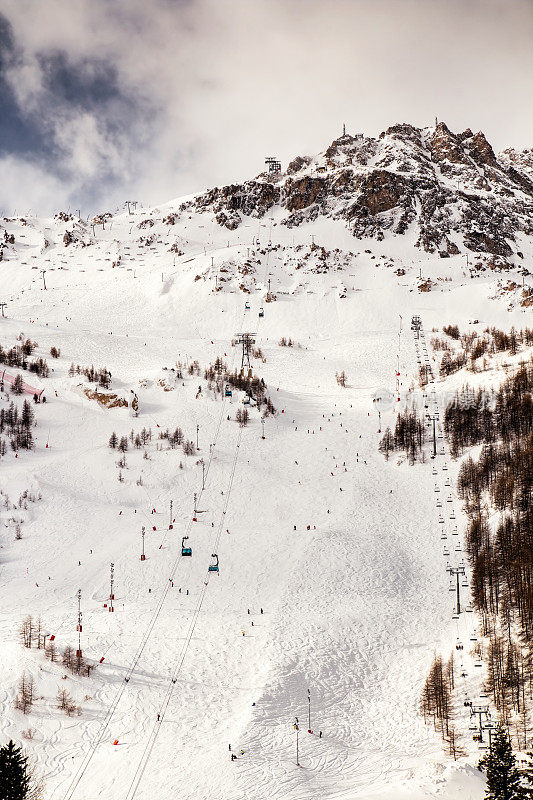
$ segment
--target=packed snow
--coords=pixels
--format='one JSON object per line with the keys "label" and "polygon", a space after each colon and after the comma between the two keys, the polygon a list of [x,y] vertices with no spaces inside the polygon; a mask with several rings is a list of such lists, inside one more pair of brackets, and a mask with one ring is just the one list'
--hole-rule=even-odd
{"label": "packed snow", "polygon": [[[35,731],[23,744],[35,759],[47,800],[175,797],[267,800],[434,798],[480,800],[485,789],[476,766],[482,751],[472,739],[466,698],[482,703],[482,674],[471,651],[478,624],[473,612],[455,618],[446,564],[461,564],[460,535],[464,520],[454,487],[457,470],[439,436],[437,458],[410,466],[395,453],[387,462],[378,450],[381,433],[408,400],[422,403],[416,347],[410,319],[417,313],[422,319],[429,362],[439,374],[429,343],[431,329],[453,322],[466,329],[527,324],[526,310],[501,290],[500,275],[490,272],[471,279],[463,255],[445,260],[414,250],[410,236],[355,240],[341,223],[325,218],[287,230],[274,216],[246,222],[235,231],[222,230],[209,214],[187,214],[170,226],[161,219],[179,209],[178,201],[160,208],[120,212],[94,227],[79,224],[81,243],[63,244],[66,225],[58,220],[13,219],[3,223],[16,240],[0,265],[2,297],[7,303],[0,341],[7,350],[21,334],[39,343],[33,355],[48,359],[50,377],[27,379],[45,390],[46,403],[36,404],[35,450],[8,451],[0,461],[2,506],[1,715],[2,741]],[[418,712],[421,689],[434,654],[455,651],[458,676],[456,715],[465,755],[454,761]],[[220,356],[230,369],[241,368],[241,351],[231,341],[240,332],[253,332],[264,357],[252,359],[253,374],[263,379],[277,412],[263,421],[252,404],[246,428],[234,421],[245,394],[234,389],[230,398],[210,392],[202,372]],[[78,589],[81,593],[83,657],[95,666],[90,675],[74,675],[35,648],[22,648],[18,631],[25,615],[41,616],[44,633],[54,636],[58,649],[78,646]],[[107,441],[151,428],[152,440],[138,450],[130,442],[123,469]],[[28,716],[13,707],[22,671],[35,678],[37,698]],[[71,364],[111,370],[111,388],[104,391],[68,370]],[[177,427],[200,448],[193,456],[169,447],[159,432]],[[435,486],[454,499],[444,510],[452,553],[444,556]],[[456,378],[433,384],[427,400],[440,414]],[[129,406],[109,408],[86,396],[85,387],[125,398]],[[68,716],[57,707],[56,694],[65,687],[82,713]],[[339,252],[321,270],[316,247]],[[109,614],[110,564],[114,565],[114,612]],[[182,536],[187,536],[193,557],[181,557]],[[25,490],[35,499],[12,509]],[[417,285],[430,277],[433,290],[421,293]],[[132,391],[139,397],[139,415],[131,411]],[[344,389],[334,379],[344,369],[348,382]],[[15,540],[13,518],[20,521],[22,538]],[[188,366],[198,360],[201,374],[189,375]],[[207,571],[216,553],[220,572]],[[293,347],[280,347],[281,337],[292,338]],[[51,346],[61,348],[58,360],[49,356]],[[144,525],[146,561],[140,559]]]}

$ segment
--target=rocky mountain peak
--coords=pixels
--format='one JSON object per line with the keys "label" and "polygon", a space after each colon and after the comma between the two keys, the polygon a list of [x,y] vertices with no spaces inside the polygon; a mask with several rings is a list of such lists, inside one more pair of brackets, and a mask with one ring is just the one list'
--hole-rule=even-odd
{"label": "rocky mountain peak", "polygon": [[482,131],[473,134],[470,128],[456,134],[442,121],[434,127],[421,129],[408,123],[398,123],[388,128],[376,138],[347,133],[333,140],[324,152],[315,156],[295,156],[284,172],[273,175],[264,173],[245,183],[210,190],[189,202],[195,209],[214,214],[220,225],[233,229],[239,226],[246,216],[261,217],[275,208],[281,213],[280,223],[290,227],[324,216],[343,220],[355,238],[395,236],[414,230],[416,246],[447,257],[468,250],[511,259],[518,248],[517,241],[522,235],[533,235],[533,151],[507,150],[498,158]]}

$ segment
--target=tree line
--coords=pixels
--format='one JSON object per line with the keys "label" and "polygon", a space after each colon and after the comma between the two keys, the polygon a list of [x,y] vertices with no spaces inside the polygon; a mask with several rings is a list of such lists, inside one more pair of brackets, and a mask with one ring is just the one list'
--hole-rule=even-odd
{"label": "tree line", "polygon": [[426,440],[426,431],[423,418],[415,407],[406,407],[402,412],[398,413],[396,420],[395,428],[393,434],[389,426],[385,431],[379,445],[379,450],[384,454],[387,461],[391,453],[390,452],[403,449],[412,465],[417,459],[423,459],[423,446]]}
{"label": "tree line", "polygon": [[485,652],[488,673],[487,688],[491,693],[502,722],[524,750],[529,742],[529,712],[533,695],[533,362],[521,364],[515,374],[507,378],[496,392],[461,390],[447,406],[444,418],[444,429],[449,441],[452,454],[457,458],[467,447],[482,444],[478,458],[466,457],[459,470],[457,488],[469,520],[465,537],[466,548],[472,571],[471,589],[474,606],[481,616],[484,636],[489,639]]}

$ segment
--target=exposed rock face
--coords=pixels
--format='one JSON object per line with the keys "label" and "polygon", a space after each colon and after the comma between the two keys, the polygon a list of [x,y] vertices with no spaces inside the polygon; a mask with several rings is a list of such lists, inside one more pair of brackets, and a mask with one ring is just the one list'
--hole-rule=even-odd
{"label": "exposed rock face", "polygon": [[469,153],[478,164],[488,165],[494,167],[498,166],[495,154],[491,146],[486,139],[482,132],[478,132],[466,141],[467,142]]}
{"label": "exposed rock face", "polygon": [[435,127],[423,129],[404,123],[391,126],[376,139],[345,134],[337,139],[316,159],[300,155],[288,164],[286,173],[264,174],[251,181],[213,189],[186,204],[213,214],[219,224],[230,229],[238,228],[244,216],[261,217],[275,206],[286,212],[281,222],[290,227],[323,215],[344,220],[355,237],[403,234],[416,225],[417,247],[444,255],[457,255],[463,248],[506,258],[513,256],[515,235],[521,232],[533,234],[533,150],[519,152],[509,149],[497,157],[483,133],[473,133],[469,128],[456,135],[441,121]]}
{"label": "exposed rock face", "polygon": [[310,176],[294,180],[290,178],[285,182],[284,189],[284,200],[285,206],[289,211],[300,210],[308,207],[313,203],[324,198],[326,189],[326,182],[320,178],[314,178]]}
{"label": "exposed rock face", "polygon": [[263,216],[273,205],[279,201],[280,191],[278,187],[268,182],[250,181],[243,184],[234,184],[220,188],[215,187],[194,200],[197,210],[211,208],[215,213],[223,210],[238,211],[250,216]]}
{"label": "exposed rock face", "polygon": [[403,195],[409,195],[408,187],[403,177],[383,170],[375,170],[362,177],[359,182],[360,196],[357,203],[362,209],[366,209],[370,215],[375,215],[390,210],[399,205]]}
{"label": "exposed rock face", "polygon": [[309,164],[312,158],[308,157],[297,156],[294,160],[290,162],[288,166],[286,171],[288,175],[294,174],[298,172]]}
{"label": "exposed rock face", "polygon": [[432,156],[432,159],[436,162],[448,161],[454,163],[467,163],[466,155],[457,136],[454,136],[445,124],[442,122],[436,126],[434,133],[428,141],[428,146]]}

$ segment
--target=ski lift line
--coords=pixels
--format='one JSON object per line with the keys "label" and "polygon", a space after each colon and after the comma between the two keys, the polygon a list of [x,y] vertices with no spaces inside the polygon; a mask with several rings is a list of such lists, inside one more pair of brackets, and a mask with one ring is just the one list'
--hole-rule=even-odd
{"label": "ski lift line", "polygon": [[[201,611],[210,581],[210,575],[208,571],[195,609],[192,616],[180,656],[173,672],[164,698],[159,710],[158,721],[154,723],[144,750],[127,793],[126,800],[133,800],[136,794],[151,756],[152,751],[155,745],[160,728],[160,723],[163,719],[171,699],[175,683],[184,663]],[[226,514],[230,500],[242,437],[243,428],[240,428],[224,505],[214,542],[213,549],[217,550],[226,518]]]}
{"label": "ski lift line", "polygon": [[[106,715],[102,721],[100,731],[91,748],[84,758],[64,796],[65,800],[70,800],[93,758],[97,748],[101,742],[129,681],[149,639],[158,618],[167,595],[170,589],[170,585],[166,580],[164,588],[145,634],[139,646],[122,683]],[[242,434],[241,428],[234,459],[228,493],[215,543],[215,548],[219,543],[231,491]],[[215,436],[215,445],[218,439],[225,408],[225,398],[223,398],[222,408]],[[171,574],[175,574],[182,560],[180,551],[173,564]],[[212,446],[206,472],[207,477],[213,458],[216,447]],[[193,520],[189,519],[186,529],[186,536],[192,531]],[[201,603],[207,587],[204,580],[204,588],[201,595]],[[186,640],[187,648],[194,631],[194,626],[191,631],[191,636]],[[204,489],[203,487],[199,490],[198,501],[202,496]],[[233,361],[236,357],[234,352]]]}

